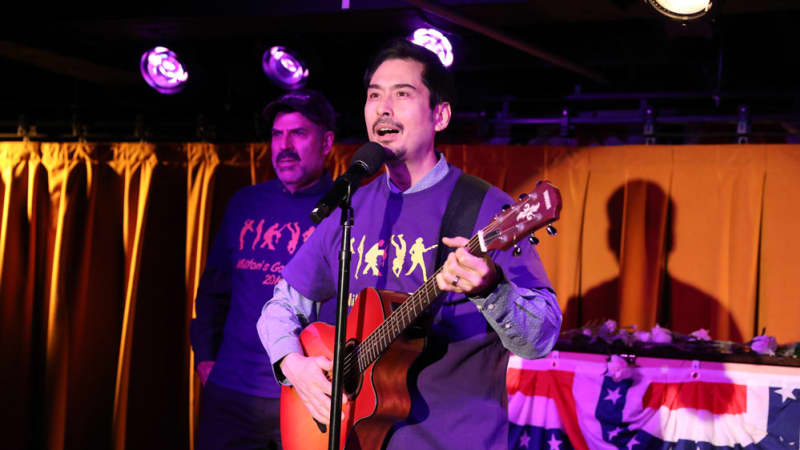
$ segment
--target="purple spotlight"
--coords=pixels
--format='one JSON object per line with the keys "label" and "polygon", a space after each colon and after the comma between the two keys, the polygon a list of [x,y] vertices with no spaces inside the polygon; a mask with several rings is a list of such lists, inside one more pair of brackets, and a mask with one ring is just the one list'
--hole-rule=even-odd
{"label": "purple spotlight", "polygon": [[305,85],[309,74],[309,70],[301,60],[284,47],[280,46],[275,46],[265,52],[262,58],[262,67],[264,72],[271,80],[284,89],[298,89]]}
{"label": "purple spotlight", "polygon": [[445,67],[452,65],[454,59],[454,55],[451,43],[442,33],[435,29],[431,28],[418,28],[413,34],[412,38],[408,39],[413,43],[426,48],[436,54]]}
{"label": "purple spotlight", "polygon": [[165,94],[174,94],[179,92],[183,89],[188,78],[188,74],[184,69],[177,57],[175,53],[165,47],[158,46],[145,52],[142,56],[140,63],[140,70],[143,77],[150,86],[160,93]]}

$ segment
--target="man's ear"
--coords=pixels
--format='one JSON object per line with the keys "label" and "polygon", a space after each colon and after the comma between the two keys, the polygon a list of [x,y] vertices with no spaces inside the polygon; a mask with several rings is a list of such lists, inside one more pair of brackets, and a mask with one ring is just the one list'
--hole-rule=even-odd
{"label": "man's ear", "polygon": [[440,132],[447,128],[449,124],[451,116],[451,107],[449,102],[443,102],[435,106],[433,114],[435,132]]}
{"label": "man's ear", "polygon": [[334,135],[333,131],[327,131],[323,134],[322,139],[323,155],[326,156],[331,152],[334,139]]}

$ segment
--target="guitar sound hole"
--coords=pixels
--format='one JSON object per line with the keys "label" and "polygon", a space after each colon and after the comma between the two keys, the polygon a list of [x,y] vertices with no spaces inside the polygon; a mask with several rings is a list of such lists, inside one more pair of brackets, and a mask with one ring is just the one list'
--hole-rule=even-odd
{"label": "guitar sound hole", "polygon": [[350,398],[354,398],[358,393],[361,387],[362,378],[356,362],[357,360],[356,356],[354,352],[356,341],[354,340],[349,340],[345,346],[344,353],[346,360],[352,357],[353,365],[348,368],[345,368],[342,381],[344,393]]}
{"label": "guitar sound hole", "polygon": [[403,333],[407,339],[419,339],[424,338],[429,335],[433,319],[432,315],[428,310],[419,315],[406,329]]}

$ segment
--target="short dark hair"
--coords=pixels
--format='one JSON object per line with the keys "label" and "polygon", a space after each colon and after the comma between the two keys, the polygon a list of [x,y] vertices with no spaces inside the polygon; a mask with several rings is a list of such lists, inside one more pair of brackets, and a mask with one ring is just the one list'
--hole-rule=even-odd
{"label": "short dark hair", "polygon": [[302,89],[294,91],[290,91],[266,106],[262,115],[270,127],[273,125],[274,120],[278,113],[287,112],[298,112],[322,128],[326,131],[335,131],[335,112],[330,104],[323,94],[317,91],[309,89]]}
{"label": "short dark hair", "polygon": [[447,102],[453,105],[455,101],[455,89],[452,75],[443,65],[435,54],[429,50],[406,40],[397,38],[390,41],[379,50],[366,70],[364,77],[364,88],[367,89],[376,70],[384,62],[391,59],[413,60],[423,64],[422,80],[430,93],[430,106],[432,110],[439,103]]}

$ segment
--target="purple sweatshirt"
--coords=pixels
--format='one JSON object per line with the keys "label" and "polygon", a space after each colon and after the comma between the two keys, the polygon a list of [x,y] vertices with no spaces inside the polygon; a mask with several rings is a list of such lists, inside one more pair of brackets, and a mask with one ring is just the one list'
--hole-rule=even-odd
{"label": "purple sweatshirt", "polygon": [[319,182],[305,190],[292,194],[276,179],[239,190],[228,203],[223,221],[208,256],[196,297],[196,315],[191,324],[191,340],[196,362],[216,361],[208,380],[218,385],[250,395],[273,398],[279,398],[280,388],[275,381],[267,356],[256,331],[256,324],[265,301],[271,298],[275,285],[281,280],[283,268],[316,228],[308,215],[316,203],[332,185],[330,177],[326,174]]}
{"label": "purple sweatshirt", "polygon": [[[507,448],[508,433],[505,373],[510,350],[528,358],[545,356],[555,343],[561,323],[561,312],[535,249],[522,242],[523,256],[516,258],[509,251],[493,252],[493,259],[501,267],[505,277],[494,292],[485,298],[464,299],[463,295],[448,294],[435,316],[425,355],[426,364],[419,373],[413,395],[411,416],[398,426],[389,442],[389,449],[432,448]],[[385,174],[355,193],[353,204],[355,213],[351,244],[352,251],[350,293],[351,300],[366,286],[411,293],[433,274],[440,224],[448,199],[461,171],[449,165],[443,177],[428,188],[411,193],[394,193],[389,188]],[[340,236],[338,213],[324,222],[284,271],[285,282],[277,285],[274,298],[264,307],[259,324],[259,333],[274,365],[289,352],[298,350],[297,332],[312,314],[311,302],[322,302],[319,317],[327,322],[334,320],[337,279]],[[497,188],[491,188],[484,199],[476,224],[475,232],[487,224],[503,205],[511,202],[508,196]]]}

